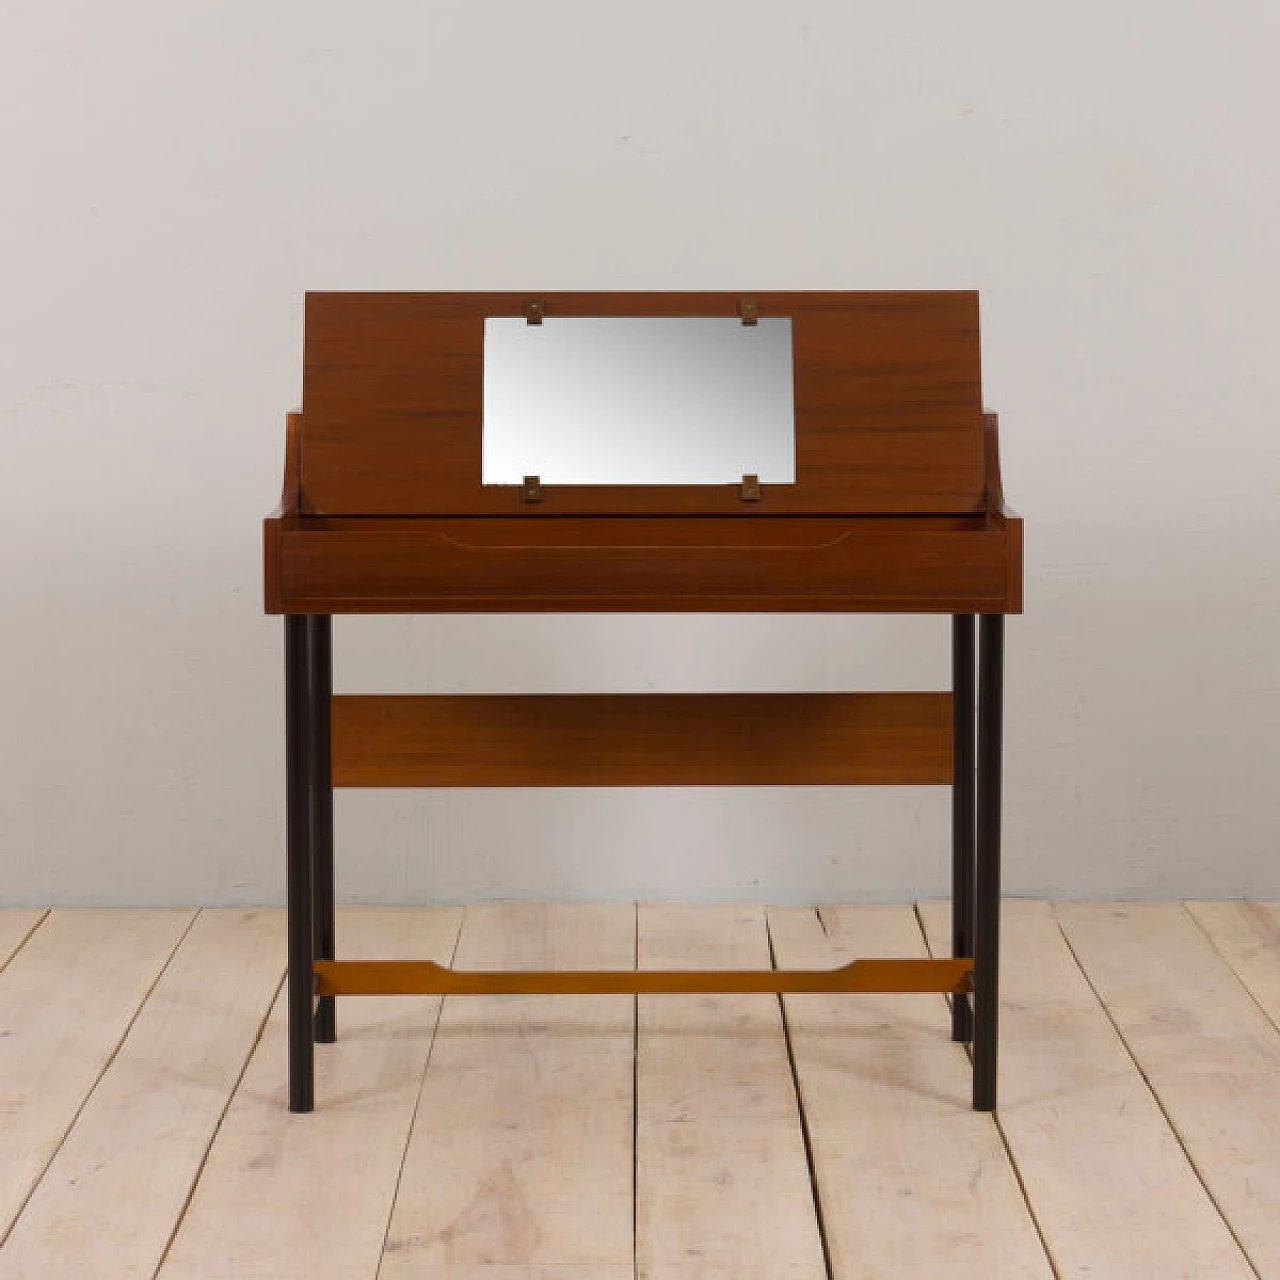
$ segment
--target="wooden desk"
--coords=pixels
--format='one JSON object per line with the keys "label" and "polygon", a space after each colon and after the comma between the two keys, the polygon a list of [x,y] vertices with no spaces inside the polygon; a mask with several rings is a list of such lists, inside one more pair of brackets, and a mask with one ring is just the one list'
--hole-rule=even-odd
{"label": "wooden desk", "polygon": [[[302,412],[288,415],[283,499],[265,523],[265,610],[286,616],[290,1108],[313,1109],[313,1042],[335,1039],[335,996],[381,993],[748,991],[933,991],[953,994],[953,1038],[974,1041],[974,1108],[995,1108],[1004,615],[1022,609],[1022,521],[1002,501],[995,415],[981,411],[977,294],[945,293],[308,294]],[[332,787],[341,786],[948,784],[953,788],[953,957],[949,960],[863,960],[828,973],[461,973],[426,963],[337,961],[334,932]],[[797,481],[789,485],[482,485],[481,398],[485,317],[709,316],[792,319]],[[333,697],[331,685],[331,618],[335,613],[757,611],[940,613],[952,617],[953,687],[946,692],[629,695]]]}

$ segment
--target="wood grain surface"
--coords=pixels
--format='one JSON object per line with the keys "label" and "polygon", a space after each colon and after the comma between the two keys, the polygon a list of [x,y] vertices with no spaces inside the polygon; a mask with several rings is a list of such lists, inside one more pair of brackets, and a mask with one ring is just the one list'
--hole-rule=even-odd
{"label": "wood grain surface", "polygon": [[[950,1040],[950,1021],[942,997],[887,995],[786,995],[783,1002],[806,1124],[811,1137],[813,1168],[834,1280],[946,1277],[950,1280],[1055,1280],[992,1114],[970,1109],[971,1071],[963,1046]],[[769,909],[769,925],[776,962],[787,967],[837,963],[857,955],[920,957],[927,953],[918,923],[909,905]]]}
{"label": "wood grain surface", "polygon": [[278,910],[227,909],[201,911],[142,1007],[122,1045],[84,1105],[0,1252],[0,1280],[18,1277],[88,1280],[152,1280],[205,1161],[206,1152],[257,1040],[284,971],[284,921]]}
{"label": "wood grain surface", "polygon": [[[827,1280],[806,1157],[806,1148],[779,1001],[766,995],[640,997],[637,1011],[635,1151],[637,1280],[704,1280],[712,1276],[749,1280]],[[639,968],[653,972],[688,966],[734,970],[769,967],[772,961],[764,909],[758,906],[702,906],[643,902],[638,908],[637,945]]]}
{"label": "wood grain surface", "polygon": [[[306,420],[302,454],[303,511],[313,514],[386,515],[517,515],[533,519],[569,513],[703,514],[979,512],[984,486],[977,294],[958,291],[850,293],[308,293],[306,300],[303,410]],[[761,499],[744,508],[737,476],[721,486],[544,486],[542,502],[522,503],[519,486],[481,484],[483,318],[519,317],[533,295],[542,301],[546,317],[737,316],[744,296],[756,302],[760,316],[793,319],[796,454],[796,484],[763,487]]]}
{"label": "wood grain surface", "polygon": [[950,784],[952,776],[950,693],[611,694],[339,696],[332,701],[332,760],[334,786],[401,787],[837,784]]}
{"label": "wood grain surface", "polygon": [[[378,1280],[517,1280],[634,1280],[633,1111],[635,1002],[624,995],[446,998],[408,1143]],[[635,963],[635,905],[487,903],[467,907],[455,963],[473,969],[620,967]]]}
{"label": "wood grain surface", "polygon": [[459,611],[758,611],[1011,612],[1011,583],[1020,583],[1021,565],[1012,561],[1014,524],[981,517],[779,517],[767,521],[711,517],[634,518],[617,516],[525,521],[513,518],[430,519],[294,518],[267,521],[267,610],[297,613]]}
{"label": "wood grain surface", "polygon": [[586,970],[563,972],[542,970],[487,972],[451,969],[432,962],[379,961],[316,961],[317,995],[442,994],[446,995],[681,994],[819,992],[833,993],[865,992],[960,993],[971,991],[972,958],[858,959],[839,966],[812,970],[668,970],[651,972],[627,970]]}
{"label": "wood grain surface", "polygon": [[[1000,1106],[997,1118],[1059,1277],[1105,1277],[1109,1280],[1246,1280],[1254,1274],[1184,1153],[1143,1076],[1062,935],[1051,903],[1008,899],[1002,905]],[[918,907],[934,955],[949,954],[951,933],[950,902],[925,902]],[[1177,992],[1172,974],[1164,983],[1169,996]]]}
{"label": "wood grain surface", "polygon": [[193,910],[64,909],[53,910],[0,973],[0,1171],[0,1241],[4,1237],[70,1129],[84,1101],[116,1053],[144,999],[158,979],[196,914]]}
{"label": "wood grain surface", "polygon": [[1204,1184],[1260,1276],[1280,1277],[1280,1160],[1280,1040],[1276,1028],[1218,950],[1179,902],[1119,902],[1115,903],[1060,903],[1056,909],[1064,934],[1099,995]]}
{"label": "wood grain surface", "polygon": [[[372,1280],[378,1271],[407,1138],[442,1002],[438,997],[372,999],[351,1004],[340,1017],[339,1043],[319,1046],[316,1057],[317,1110],[307,1115],[288,1111],[285,992],[275,1000],[262,1037],[235,1092],[160,1271],[158,1280]],[[460,908],[338,907],[337,934],[345,955],[427,955],[450,960],[464,912]]]}

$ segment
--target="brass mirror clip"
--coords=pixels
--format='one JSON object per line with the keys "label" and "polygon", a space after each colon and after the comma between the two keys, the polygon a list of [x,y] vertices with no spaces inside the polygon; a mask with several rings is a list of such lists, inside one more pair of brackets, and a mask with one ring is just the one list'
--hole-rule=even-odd
{"label": "brass mirror clip", "polygon": [[757,324],[759,316],[758,303],[748,300],[741,300],[738,305],[738,311],[743,325],[753,326]]}
{"label": "brass mirror clip", "polygon": [[521,491],[521,497],[524,502],[539,502],[543,500],[543,492],[539,475],[523,476]]}
{"label": "brass mirror clip", "polygon": [[743,501],[751,502],[760,501],[762,497],[761,488],[757,475],[752,474],[742,476],[741,491],[741,497]]}
{"label": "brass mirror clip", "polygon": [[526,302],[523,310],[526,321],[531,325],[541,325],[545,310],[543,302],[537,299]]}

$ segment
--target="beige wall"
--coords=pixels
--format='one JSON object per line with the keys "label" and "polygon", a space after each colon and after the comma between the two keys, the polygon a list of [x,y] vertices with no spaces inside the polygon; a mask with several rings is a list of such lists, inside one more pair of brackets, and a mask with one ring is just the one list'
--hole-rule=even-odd
{"label": "beige wall", "polygon": [[[709,3],[150,3],[70,0],[8,8],[0,68],[0,901],[110,903],[278,901],[282,886],[281,626],[260,615],[259,521],[278,491],[284,412],[299,400],[301,295],[305,288],[980,288],[987,400],[1001,411],[1006,488],[1027,519],[1027,616],[1009,626],[1007,885],[1013,894],[1280,895],[1280,562],[1277,289],[1276,7],[1266,4],[919,4]],[[338,804],[343,896],[390,900],[506,895],[889,900],[946,888],[947,794],[784,789],[344,795]],[[937,620],[665,617],[340,621],[337,685],[345,691],[936,687],[946,682],[947,627]]]}

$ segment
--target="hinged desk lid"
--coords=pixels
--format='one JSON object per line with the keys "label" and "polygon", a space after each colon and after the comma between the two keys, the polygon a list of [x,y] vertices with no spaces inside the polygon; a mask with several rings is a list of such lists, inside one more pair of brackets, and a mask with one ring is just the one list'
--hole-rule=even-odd
{"label": "hinged desk lid", "polygon": [[[317,515],[614,515],[961,514],[983,509],[984,478],[977,293],[969,292],[818,293],[309,293],[306,302],[301,479],[303,513]],[[542,485],[538,502],[525,501],[521,485],[482,484],[482,396],[485,317],[526,317],[533,302],[540,318],[642,316],[790,317],[792,324],[796,478],[794,485],[760,484],[757,497],[741,480],[721,485]]]}

